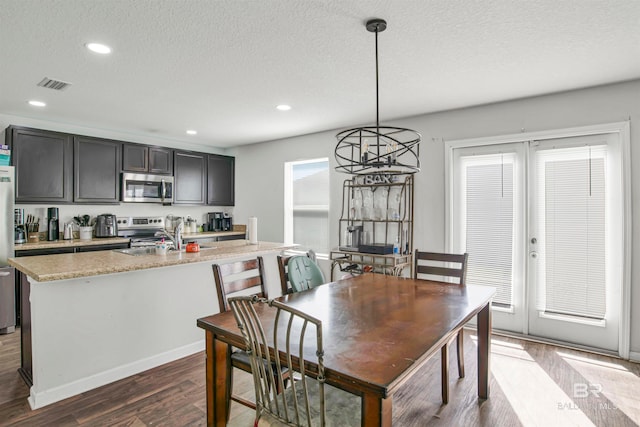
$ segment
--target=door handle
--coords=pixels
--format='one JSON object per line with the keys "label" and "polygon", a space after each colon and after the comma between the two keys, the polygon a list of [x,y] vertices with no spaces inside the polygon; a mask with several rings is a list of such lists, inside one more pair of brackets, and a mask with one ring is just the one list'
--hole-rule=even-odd
{"label": "door handle", "polygon": [[10,275],[10,272],[4,271],[5,272],[0,272],[0,277],[6,277]]}

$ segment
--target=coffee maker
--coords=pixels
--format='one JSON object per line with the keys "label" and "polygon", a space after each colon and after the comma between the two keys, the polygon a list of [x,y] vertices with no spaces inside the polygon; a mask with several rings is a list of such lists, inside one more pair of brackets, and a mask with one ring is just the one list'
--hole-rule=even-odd
{"label": "coffee maker", "polygon": [[346,232],[344,236],[345,240],[344,245],[340,246],[339,249],[345,251],[359,251],[359,249],[361,242],[363,230],[363,225],[351,225],[347,227]]}
{"label": "coffee maker", "polygon": [[222,231],[232,231],[233,226],[232,222],[232,218],[226,213],[223,214],[222,223]]}
{"label": "coffee maker", "polygon": [[59,216],[58,218],[59,213],[58,208],[50,207],[47,211],[47,221],[48,225],[47,240],[50,241],[57,241],[59,238]]}
{"label": "coffee maker", "polygon": [[207,214],[207,219],[208,227],[209,231],[223,231],[223,222],[224,212],[211,212]]}

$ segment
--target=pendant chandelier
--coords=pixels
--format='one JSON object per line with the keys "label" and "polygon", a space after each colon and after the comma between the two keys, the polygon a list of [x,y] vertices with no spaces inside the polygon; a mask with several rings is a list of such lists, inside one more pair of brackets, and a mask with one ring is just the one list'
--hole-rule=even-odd
{"label": "pendant chandelier", "polygon": [[360,127],[341,131],[335,136],[338,140],[335,150],[335,157],[338,164],[335,169],[340,172],[359,175],[379,173],[396,175],[401,174],[411,174],[420,171],[419,152],[420,134],[410,129],[386,126],[380,126],[379,109],[378,34],[386,29],[387,25],[386,21],[382,19],[372,19],[366,22],[367,31],[375,33],[376,81],[376,122],[375,126]]}

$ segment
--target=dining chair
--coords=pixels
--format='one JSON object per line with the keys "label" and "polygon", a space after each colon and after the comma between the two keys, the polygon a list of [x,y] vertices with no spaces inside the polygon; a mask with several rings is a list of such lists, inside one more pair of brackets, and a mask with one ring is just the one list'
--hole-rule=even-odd
{"label": "dining chair", "polygon": [[[415,249],[414,279],[429,279],[442,281],[443,278],[450,278],[457,279],[457,284],[466,285],[466,276],[468,253],[460,254],[421,252]],[[449,371],[448,367],[449,351],[449,347],[450,341],[441,348],[442,382],[442,397],[443,403],[448,403],[448,385]],[[464,335],[462,327],[457,333],[456,337],[457,345],[457,360],[459,377],[464,379]]]}
{"label": "dining chair", "polygon": [[[310,251],[306,256],[277,256],[277,260],[281,284],[282,295],[288,294],[312,288],[325,283],[324,275],[315,261],[315,253]],[[294,283],[292,282],[290,273],[293,266],[293,273]]]}
{"label": "dining chair", "polygon": [[[238,293],[245,294],[248,292],[259,297],[266,298],[268,293],[265,288],[264,275],[264,265],[262,257],[257,257],[257,259],[233,262],[224,264],[212,264],[214,278],[217,292],[220,312],[224,312],[229,311],[228,299],[230,295],[234,295]],[[231,366],[242,370],[251,374],[251,364],[249,360],[249,355],[243,350],[234,349],[231,354]],[[256,404],[232,393],[233,380],[232,369],[229,371],[226,386],[232,400],[254,409]],[[288,374],[285,370],[284,376],[288,378]]]}
{"label": "dining chair", "polygon": [[[256,402],[256,416],[255,425],[260,426],[361,426],[361,397],[326,384],[325,377],[323,337],[321,320],[278,301],[269,301],[255,297],[230,297],[229,303],[234,314],[246,345],[246,350],[250,357],[252,368]],[[281,393],[276,393],[276,381],[280,383],[281,389],[284,379],[282,373],[285,366],[295,366],[294,362],[300,365],[296,370],[299,378]],[[269,309],[268,305],[276,309],[272,335],[264,332],[270,329],[263,324],[256,312]],[[275,365],[275,375],[271,375],[264,369],[271,364]],[[305,359],[316,366],[298,362]]]}

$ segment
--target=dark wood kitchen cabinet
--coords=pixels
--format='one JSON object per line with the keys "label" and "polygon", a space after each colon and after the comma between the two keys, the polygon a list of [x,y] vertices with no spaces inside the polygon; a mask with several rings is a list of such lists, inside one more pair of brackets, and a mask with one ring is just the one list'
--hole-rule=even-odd
{"label": "dark wood kitchen cabinet", "polygon": [[173,150],[168,148],[129,143],[123,143],[123,149],[122,170],[129,172],[148,173],[152,174],[171,175],[173,172]]}
{"label": "dark wood kitchen cabinet", "polygon": [[234,206],[235,186],[235,157],[216,155],[210,154],[207,158],[207,204],[219,206]]}
{"label": "dark wood kitchen cabinet", "polygon": [[179,205],[204,205],[206,201],[207,169],[207,154],[203,153],[174,150],[174,204]]}
{"label": "dark wood kitchen cabinet", "polygon": [[106,204],[118,204],[120,199],[119,184],[119,178],[121,167],[121,142],[91,137],[74,136],[74,202],[79,203]]}
{"label": "dark wood kitchen cabinet", "polygon": [[16,169],[16,203],[71,203],[73,199],[73,142],[72,135],[58,132],[11,126],[5,130],[5,140],[12,150],[12,163]]}

